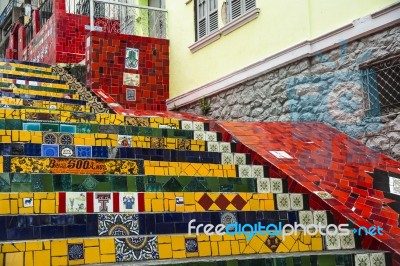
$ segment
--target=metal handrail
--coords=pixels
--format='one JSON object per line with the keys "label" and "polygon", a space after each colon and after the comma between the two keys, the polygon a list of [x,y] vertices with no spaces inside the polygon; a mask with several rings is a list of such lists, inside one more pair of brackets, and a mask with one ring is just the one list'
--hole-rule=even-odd
{"label": "metal handrail", "polygon": [[12,6],[13,8],[16,4],[17,0],[10,0],[9,2],[3,11],[0,16],[0,25],[1,27],[4,22],[4,21],[12,10]]}

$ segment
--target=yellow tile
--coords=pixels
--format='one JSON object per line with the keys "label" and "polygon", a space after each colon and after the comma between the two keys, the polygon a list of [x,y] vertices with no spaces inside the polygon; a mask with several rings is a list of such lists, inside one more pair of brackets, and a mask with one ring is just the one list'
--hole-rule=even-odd
{"label": "yellow tile", "polygon": [[243,254],[256,254],[257,252],[249,246],[246,246],[245,250],[244,248]]}
{"label": "yellow tile", "polygon": [[4,265],[4,258],[5,254],[1,253],[0,254],[0,265]]}
{"label": "yellow tile", "polygon": [[100,254],[104,255],[105,254],[115,254],[115,248],[114,239],[112,238],[101,238],[100,241]]}
{"label": "yellow tile", "polygon": [[10,214],[11,211],[10,206],[10,200],[0,200],[0,214]]}
{"label": "yellow tile", "polygon": [[35,241],[33,242],[26,242],[26,251],[41,250],[43,249],[43,243],[40,241]]}
{"label": "yellow tile", "polygon": [[[10,199],[9,198],[9,193],[0,193],[0,200]],[[0,157],[1,158],[0,162],[2,162],[2,159],[4,158]],[[1,200],[0,203],[2,203]]]}
{"label": "yellow tile", "polygon": [[49,193],[43,192],[38,192],[34,193],[34,199],[45,199],[47,198],[47,194]]}
{"label": "yellow tile", "polygon": [[152,199],[151,206],[152,211],[155,212],[162,212],[164,211],[163,200],[161,199]]}
{"label": "yellow tile", "polygon": [[218,234],[214,234],[210,236],[210,241],[214,242],[218,241],[222,241],[223,240],[223,236],[217,235]]}
{"label": "yellow tile", "polygon": [[171,236],[171,243],[174,245],[172,246],[174,251],[177,250],[185,250],[185,243],[184,236]]}
{"label": "yellow tile", "polygon": [[210,241],[210,237],[208,235],[204,234],[201,234],[197,236],[197,241],[199,242],[204,241],[208,242]]}
{"label": "yellow tile", "polygon": [[18,200],[12,200],[10,201],[11,207],[11,214],[18,214]]}
{"label": "yellow tile", "polygon": [[231,250],[230,241],[220,241],[218,242],[219,256],[226,256],[231,255]]}
{"label": "yellow tile", "polygon": [[300,252],[309,251],[310,251],[310,245],[307,245],[299,241],[298,242],[298,247]]}
{"label": "yellow tile", "polygon": [[272,250],[265,245],[263,245],[259,251],[260,254],[271,253],[272,253]]}
{"label": "yellow tile", "polygon": [[49,263],[51,262],[50,257],[50,250],[44,250],[42,251],[33,251],[34,253],[34,265],[37,266],[48,266],[52,265]]}
{"label": "yellow tile", "polygon": [[85,264],[85,263],[84,259],[80,260],[71,260],[69,261],[69,265],[81,265]]}
{"label": "yellow tile", "polygon": [[151,212],[152,210],[152,199],[145,199],[145,212]]}
{"label": "yellow tile", "polygon": [[211,242],[211,250],[212,256],[219,256],[218,246],[218,242]]}
{"label": "yellow tile", "polygon": [[84,239],[84,246],[87,247],[99,246],[99,240],[97,239]]}
{"label": "yellow tile", "polygon": [[291,253],[295,252],[299,252],[300,250],[299,251],[299,246],[298,242],[295,242],[291,249],[290,250]]}
{"label": "yellow tile", "polygon": [[296,241],[295,240],[293,237],[289,235],[290,236],[285,236],[285,241],[284,239],[283,243],[289,250],[291,250]]}
{"label": "yellow tile", "polygon": [[48,240],[44,241],[43,242],[44,250],[50,250],[51,246],[50,241]]}
{"label": "yellow tile", "polygon": [[173,256],[171,244],[159,244],[159,258],[161,259],[165,259],[172,258]]}
{"label": "yellow tile", "polygon": [[55,206],[55,200],[41,200],[41,213],[43,214],[48,213],[52,213],[50,214],[56,213]]}
{"label": "yellow tile", "polygon": [[51,250],[52,256],[64,256],[68,255],[67,252],[67,241],[65,240],[54,240],[52,241],[51,242]]}
{"label": "yellow tile", "polygon": [[65,256],[61,257],[52,257],[52,264],[50,265],[55,266],[64,266],[68,265],[68,258]]}
{"label": "yellow tile", "polygon": [[322,238],[318,237],[320,238],[313,237],[311,241],[311,250],[316,251],[318,251],[322,250]]}
{"label": "yellow tile", "polygon": [[238,241],[231,241],[231,251],[232,255],[236,255],[240,254],[239,245]]}
{"label": "yellow tile", "polygon": [[116,262],[116,260],[115,255],[102,255],[100,256],[101,262],[102,263],[111,263]]}
{"label": "yellow tile", "polygon": [[23,266],[24,264],[24,252],[15,252],[13,253],[9,253],[5,254],[5,265],[8,266]]}
{"label": "yellow tile", "polygon": [[303,234],[303,243],[307,245],[311,244],[311,240],[312,236],[309,234]]}
{"label": "yellow tile", "polygon": [[174,251],[173,254],[173,258],[176,259],[182,258],[186,258],[186,251],[184,250],[180,250],[178,251]]}
{"label": "yellow tile", "polygon": [[100,252],[99,247],[85,247],[85,256],[84,254],[85,263],[88,264],[100,263]]}
{"label": "yellow tile", "polygon": [[14,252],[18,252],[17,248],[12,244],[10,243],[6,243],[2,245],[2,252],[5,253]]}
{"label": "yellow tile", "polygon": [[16,247],[18,251],[25,251],[25,242],[17,242],[19,243],[14,243],[15,248]]}
{"label": "yellow tile", "polygon": [[171,237],[169,236],[160,235],[158,238],[158,243],[161,244],[167,243],[171,243]]}
{"label": "yellow tile", "polygon": [[27,251],[29,252],[25,252],[25,262],[24,262],[25,264],[23,265],[28,266],[32,266],[34,265],[33,260],[33,252],[31,251]]}
{"label": "yellow tile", "polygon": [[253,211],[258,211],[260,208],[259,200],[257,199],[254,200],[253,198],[251,201],[250,199],[250,209]]}
{"label": "yellow tile", "polygon": [[251,240],[250,240],[248,245],[254,250],[256,251],[254,252],[258,252],[264,244],[264,243],[260,238],[255,235]]}
{"label": "yellow tile", "polygon": [[211,251],[210,242],[199,242],[198,245],[199,255],[202,256],[211,256]]}

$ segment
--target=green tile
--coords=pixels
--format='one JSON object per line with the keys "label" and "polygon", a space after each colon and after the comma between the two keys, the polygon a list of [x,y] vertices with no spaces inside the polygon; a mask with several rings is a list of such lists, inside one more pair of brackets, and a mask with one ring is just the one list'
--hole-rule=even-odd
{"label": "green tile", "polygon": [[330,266],[336,266],[336,260],[335,255],[319,255],[318,257],[318,261],[319,265]]}
{"label": "green tile", "polygon": [[200,181],[200,178],[192,178],[192,179],[189,184],[186,185],[183,189],[184,192],[211,192],[210,189],[205,186],[204,183]]}
{"label": "green tile", "polygon": [[6,119],[5,123],[6,125],[6,129],[9,130],[21,130],[22,128],[22,121],[18,119]]}
{"label": "green tile", "polygon": [[31,183],[12,183],[11,186],[11,192],[32,192],[32,187]]}
{"label": "green tile", "polygon": [[[143,176],[137,176],[135,179],[135,176],[129,176],[127,178],[129,179],[127,180],[128,186],[128,191],[135,191],[144,192],[145,190],[145,177]],[[130,190],[129,187],[129,181],[130,183],[132,179],[135,183],[135,190]]]}
{"label": "green tile", "polygon": [[28,174],[13,173],[12,175],[11,173],[11,182],[14,183],[26,183],[31,182],[31,176]]}
{"label": "green tile", "polygon": [[53,176],[51,175],[43,175],[41,181],[42,179],[43,191],[47,192],[51,192],[54,191],[53,182]]}
{"label": "green tile", "polygon": [[143,192],[145,191],[145,185],[144,178],[141,176],[136,178],[135,176],[128,176],[127,179],[127,191],[132,192],[138,191]]}
{"label": "green tile", "polygon": [[167,192],[181,192],[183,188],[181,184],[179,182],[175,177],[171,177],[163,186],[164,190]]}
{"label": "green tile", "polygon": [[127,182],[127,176],[113,176],[110,180],[111,187],[112,191],[124,192],[128,191]]}
{"label": "green tile", "polygon": [[127,128],[128,127],[123,126],[118,126],[118,134],[121,135],[130,135],[126,132],[128,131]]}
{"label": "green tile", "polygon": [[0,130],[4,130],[6,127],[6,123],[4,118],[1,118],[0,121]]}
{"label": "green tile", "polygon": [[72,191],[72,180],[71,175],[53,175],[53,185],[54,191]]}
{"label": "green tile", "polygon": [[78,123],[77,125],[76,132],[79,133],[93,133],[92,130],[91,126],[93,125],[89,124],[83,123]]}
{"label": "green tile", "polygon": [[44,190],[44,188],[42,180],[42,176],[44,176],[44,174],[32,174],[31,177],[32,191],[35,192],[43,192]]}
{"label": "green tile", "polygon": [[11,191],[10,180],[10,174],[8,173],[4,173],[0,174],[0,192],[9,192]]}

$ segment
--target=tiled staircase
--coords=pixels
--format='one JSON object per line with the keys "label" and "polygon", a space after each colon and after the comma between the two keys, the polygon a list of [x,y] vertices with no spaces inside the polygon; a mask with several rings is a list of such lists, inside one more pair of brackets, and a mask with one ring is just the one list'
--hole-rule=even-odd
{"label": "tiled staircase", "polygon": [[252,165],[250,155],[238,152],[236,143],[222,141],[222,133],[210,131],[209,123],[162,117],[128,117],[111,113],[89,92],[70,77],[66,81],[52,71],[63,73],[62,69],[53,69],[49,66],[29,63],[0,61],[1,86],[0,111],[0,265],[14,266],[21,265],[73,265],[146,261],[151,265],[164,263],[174,265],[338,265],[366,266],[391,265],[390,253],[361,249],[361,238],[351,232],[347,235],[310,235],[302,232],[284,237],[257,233],[250,239],[245,234],[205,235],[203,226],[198,233],[188,234],[188,224],[194,219],[192,225],[245,224],[318,224],[324,227],[334,222],[331,212],[323,210],[310,210],[308,195],[291,191],[286,179],[270,178],[268,168],[261,165]]}

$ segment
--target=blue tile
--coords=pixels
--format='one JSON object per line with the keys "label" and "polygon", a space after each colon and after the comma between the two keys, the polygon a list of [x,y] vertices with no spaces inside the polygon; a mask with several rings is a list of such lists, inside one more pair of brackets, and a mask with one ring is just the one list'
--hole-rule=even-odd
{"label": "blue tile", "polygon": [[92,156],[92,147],[90,146],[76,146],[75,149],[76,153],[76,157],[87,158],[91,158]]}
{"label": "blue tile", "polygon": [[7,232],[7,240],[24,240],[33,239],[33,227],[28,227],[24,228],[16,228],[8,229]]}
{"label": "blue tile", "polygon": [[76,127],[77,126],[73,125],[60,124],[60,132],[63,133],[76,133]]}
{"label": "blue tile", "polygon": [[64,227],[62,226],[42,226],[41,229],[41,235],[42,239],[47,239],[45,238],[51,239],[60,238],[64,238]]}
{"label": "blue tile", "polygon": [[84,237],[93,236],[97,236],[96,234],[88,235],[87,234],[87,226],[85,225],[68,225],[66,226],[65,227],[65,236],[66,238],[73,237]]}
{"label": "blue tile", "polygon": [[47,157],[58,157],[59,153],[59,146],[55,144],[43,144],[42,147],[42,156]]}
{"label": "blue tile", "polygon": [[35,144],[28,143],[24,144],[24,151],[25,155],[30,156],[41,156],[41,144]]}
{"label": "blue tile", "polygon": [[23,123],[23,128],[21,129],[28,131],[40,131],[40,123]]}

